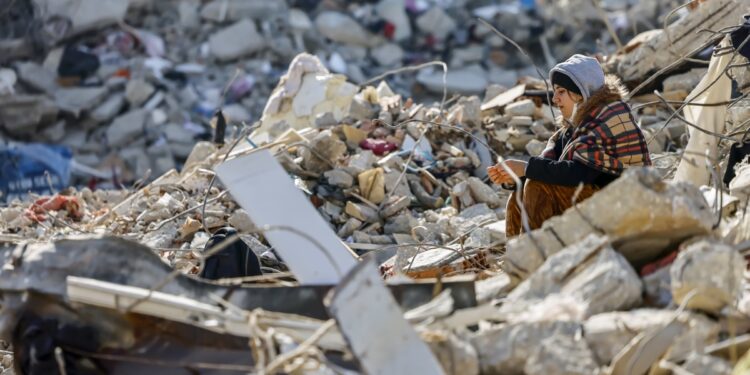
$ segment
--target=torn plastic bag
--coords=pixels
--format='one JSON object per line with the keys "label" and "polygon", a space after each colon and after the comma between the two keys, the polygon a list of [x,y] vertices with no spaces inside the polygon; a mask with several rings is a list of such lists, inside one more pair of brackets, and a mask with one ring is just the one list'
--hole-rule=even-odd
{"label": "torn plastic bag", "polygon": [[[35,143],[23,144],[0,145],[0,191],[4,200],[8,202],[16,198],[22,198],[30,192],[42,195],[50,195],[55,193],[50,189],[61,190],[69,185],[71,170],[72,153],[67,147]],[[45,174],[46,170],[49,174],[49,180]]]}

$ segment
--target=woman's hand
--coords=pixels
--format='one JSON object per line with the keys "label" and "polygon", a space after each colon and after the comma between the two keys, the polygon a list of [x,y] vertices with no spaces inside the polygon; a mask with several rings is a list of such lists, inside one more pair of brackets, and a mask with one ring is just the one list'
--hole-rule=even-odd
{"label": "woman's hand", "polygon": [[517,160],[507,160],[494,166],[488,167],[488,174],[491,181],[496,184],[512,184],[516,182],[509,172],[507,172],[503,165],[515,174],[518,178],[525,176],[525,170],[528,162]]}

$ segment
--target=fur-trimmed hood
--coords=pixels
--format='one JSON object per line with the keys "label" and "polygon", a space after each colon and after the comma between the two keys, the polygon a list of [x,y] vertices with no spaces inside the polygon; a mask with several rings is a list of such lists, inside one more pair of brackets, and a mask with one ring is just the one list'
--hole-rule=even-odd
{"label": "fur-trimmed hood", "polygon": [[575,126],[580,125],[586,116],[595,114],[602,107],[614,102],[623,100],[628,94],[628,90],[618,77],[614,75],[606,75],[603,87],[593,93],[586,101],[579,105],[574,116],[572,123]]}

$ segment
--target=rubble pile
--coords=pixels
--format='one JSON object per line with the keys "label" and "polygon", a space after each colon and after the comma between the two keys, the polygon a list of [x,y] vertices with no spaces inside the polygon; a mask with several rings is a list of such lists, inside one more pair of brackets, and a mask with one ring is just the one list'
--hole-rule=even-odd
{"label": "rubble pile", "polygon": [[[111,0],[106,13],[71,13],[61,40],[45,39],[60,60],[50,72],[48,62],[15,62],[5,76],[10,88],[0,99],[0,123],[13,137],[48,136],[54,126],[64,144],[73,136],[80,143],[73,156],[80,162],[108,154],[105,166],[118,173],[131,167],[133,188],[107,190],[75,186],[13,200],[0,210],[0,242],[14,246],[0,248],[0,290],[3,294],[2,338],[13,342],[16,369],[52,358],[71,368],[133,362],[193,369],[193,364],[159,357],[180,352],[206,369],[272,373],[400,372],[462,374],[725,374],[746,366],[750,357],[750,291],[745,273],[750,236],[748,209],[750,170],[744,156],[730,163],[750,126],[749,87],[738,81],[729,103],[707,105],[724,109],[709,182],[678,173],[697,125],[673,114],[705,81],[709,68],[694,60],[673,70],[671,58],[648,56],[652,49],[697,50],[692,57],[707,47],[689,37],[671,42],[673,32],[728,20],[745,3],[720,0],[694,3],[665,29],[637,35],[605,60],[608,72],[620,74],[632,90],[627,99],[648,141],[655,167],[627,170],[617,180],[538,228],[509,239],[505,234],[505,203],[512,192],[488,183],[486,168],[506,158],[524,159],[541,154],[561,115],[549,102],[548,84],[524,61],[508,53],[505,39],[478,24],[463,28],[474,14],[506,25],[514,40],[538,43],[550,58],[584,50],[593,35],[601,36],[608,47],[619,44],[603,27],[594,34],[577,25],[602,21],[595,7],[535,31],[541,18],[582,6],[577,0],[527,8],[457,2],[446,5],[386,0],[371,4],[243,1],[124,2]],[[269,235],[272,226],[256,225],[259,218],[221,167],[263,153],[320,217],[348,253],[333,254],[357,265],[336,271],[335,283],[310,283],[295,274],[294,266]],[[198,277],[216,247],[206,245],[218,230],[228,226],[237,230],[241,239],[260,260],[264,275],[211,281]],[[447,71],[424,69],[415,74],[393,73],[368,82],[367,78],[406,64],[427,62],[440,51],[450,51]],[[663,14],[659,1],[611,10],[610,18],[649,20]],[[275,177],[261,165],[241,165],[252,178],[241,183],[261,185]],[[60,74],[64,62],[83,64],[90,60],[97,67],[74,77]],[[65,339],[90,330],[99,334],[84,346]],[[2,42],[20,59],[34,56],[29,47]],[[302,216],[302,207],[274,207],[276,216]],[[312,252],[316,233],[288,233],[306,238],[312,245],[290,251]],[[52,339],[61,350],[45,353],[39,337]],[[743,76],[742,64],[726,68],[730,81]],[[98,39],[85,32],[116,23]],[[562,46],[551,36],[568,33],[573,41]],[[67,13],[50,2],[45,11]],[[272,200],[272,196],[252,196],[251,201]]]}
{"label": "rubble pile", "polygon": [[[511,2],[487,5],[483,2],[461,1],[436,3],[387,0],[372,3],[227,1],[158,1],[110,0],[98,7],[89,1],[15,0],[1,20],[8,32],[0,38],[0,128],[3,142],[35,142],[65,146],[74,162],[69,173],[61,173],[59,186],[80,185],[115,189],[144,178],[150,181],[173,168],[180,169],[196,141],[210,139],[212,117],[218,109],[235,125],[257,121],[277,81],[295,55],[306,50],[318,56],[322,66],[358,85],[393,68],[439,60],[447,63],[446,88],[451,93],[494,96],[501,87],[510,88],[523,76],[536,76],[533,66],[507,41],[476,21],[477,16],[503,26],[510,38],[544,58],[547,68],[562,56],[597,50],[597,39],[610,46],[612,41],[596,12],[579,12],[578,1],[560,5],[556,2]],[[436,65],[414,72],[393,75],[389,81],[394,92],[420,102],[443,95],[443,72]],[[627,2],[607,2],[608,11],[624,22],[636,19],[651,25],[670,8],[660,3],[631,5]],[[294,111],[306,114],[297,120],[331,121],[329,116],[308,120],[311,109],[299,102]],[[617,33],[626,38],[638,30],[618,24]],[[518,118],[514,124],[529,127],[528,119]],[[27,191],[12,195],[5,191],[5,202]],[[351,91],[339,94],[343,97],[354,95]],[[338,121],[341,113],[331,111]]]}

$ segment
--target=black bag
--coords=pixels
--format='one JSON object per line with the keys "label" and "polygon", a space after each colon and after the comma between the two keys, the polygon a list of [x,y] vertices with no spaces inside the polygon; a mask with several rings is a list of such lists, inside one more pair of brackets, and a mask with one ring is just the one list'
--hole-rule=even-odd
{"label": "black bag", "polygon": [[[225,278],[231,278],[262,275],[260,261],[247,244],[238,237],[235,237],[230,245],[205,260],[205,266],[199,277],[214,280]],[[225,227],[218,230],[207,242],[204,251],[207,251],[216,245],[237,234],[236,229],[229,227]]]}

